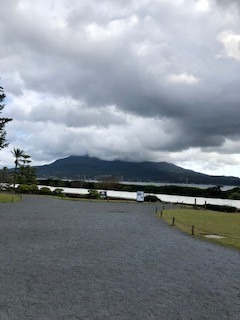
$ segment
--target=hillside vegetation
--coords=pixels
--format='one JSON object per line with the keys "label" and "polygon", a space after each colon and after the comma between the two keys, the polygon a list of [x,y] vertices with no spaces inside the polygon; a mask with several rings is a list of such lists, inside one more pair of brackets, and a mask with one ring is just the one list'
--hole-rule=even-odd
{"label": "hillside vegetation", "polygon": [[116,160],[112,161],[108,161],[86,156],[71,156],[64,159],[60,159],[48,165],[35,167],[38,178],[49,178],[51,177],[64,179],[85,180],[105,180],[113,176],[116,180],[123,181],[136,181],[153,182],[176,183],[206,184],[217,185],[233,185],[240,186],[240,179],[235,177],[216,176],[212,176],[188,170],[167,162],[131,162]]}

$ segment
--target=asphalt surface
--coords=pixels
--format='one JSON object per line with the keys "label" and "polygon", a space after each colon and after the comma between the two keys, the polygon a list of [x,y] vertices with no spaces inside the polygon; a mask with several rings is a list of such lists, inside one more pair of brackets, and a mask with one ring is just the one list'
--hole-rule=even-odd
{"label": "asphalt surface", "polygon": [[68,201],[38,196],[26,196],[21,203],[0,204],[0,320],[43,320],[88,319],[145,320],[162,319],[179,320],[198,319],[217,320],[226,319],[233,320],[240,319],[240,252],[203,241],[184,234],[168,226],[154,215],[156,205],[133,203],[112,203]]}

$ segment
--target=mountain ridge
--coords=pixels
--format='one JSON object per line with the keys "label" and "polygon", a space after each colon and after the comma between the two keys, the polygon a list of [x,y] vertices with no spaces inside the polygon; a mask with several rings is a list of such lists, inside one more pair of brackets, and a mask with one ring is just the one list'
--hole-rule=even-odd
{"label": "mountain ridge", "polygon": [[69,156],[69,157],[58,159],[52,163],[40,166],[35,166],[38,177],[45,178],[56,178],[77,179],[81,180],[92,179],[99,180],[114,177],[124,181],[135,181],[173,183],[211,184],[220,185],[240,185],[240,180],[238,177],[228,176],[213,176],[182,168],[174,164],[166,162],[153,162],[149,161],[139,162],[131,162],[120,160],[102,160],[98,158],[87,156]]}

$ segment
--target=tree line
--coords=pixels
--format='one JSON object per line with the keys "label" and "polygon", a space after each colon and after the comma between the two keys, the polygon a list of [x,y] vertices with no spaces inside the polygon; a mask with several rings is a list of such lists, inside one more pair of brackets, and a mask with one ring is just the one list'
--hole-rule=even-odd
{"label": "tree line", "polygon": [[[0,117],[0,150],[8,146],[8,143],[6,141],[6,129],[5,127],[8,122],[12,121],[12,118]],[[5,106],[5,104],[3,103],[6,97],[6,96],[2,87],[0,85],[0,112],[1,114]]]}
{"label": "tree line", "polygon": [[212,198],[235,199],[240,199],[240,187],[235,187],[231,189],[227,190],[222,190],[222,186],[213,186],[205,189],[196,187],[187,186],[171,185],[167,185],[159,186],[148,184],[150,185],[124,184],[116,180],[112,181],[95,181],[67,180],[63,180],[55,178],[47,178],[45,179],[38,179],[38,184],[43,185],[51,186],[61,188],[76,188],[93,189],[123,191],[133,192],[142,191],[146,194],[163,194],[185,196],[197,197]]}
{"label": "tree line", "polygon": [[[31,156],[27,154],[22,149],[14,148],[11,152],[14,158],[14,162],[15,166],[14,168],[14,172],[10,172],[7,167],[3,167],[0,171],[0,188],[4,188],[8,187],[12,184],[14,189],[17,184],[37,184],[37,181],[35,169],[30,166],[31,160]],[[7,147],[8,143],[6,139],[6,126],[9,122],[13,120],[13,119],[5,117],[0,117],[0,150]],[[0,115],[5,107],[4,101],[6,97],[3,87],[0,86]]]}
{"label": "tree line", "polygon": [[17,184],[18,185],[24,184],[27,185],[37,185],[38,181],[37,180],[36,170],[30,165],[32,161],[30,155],[26,154],[23,150],[19,149],[13,149],[11,152],[14,158],[14,170],[8,170],[7,166],[3,168],[0,172],[0,186],[1,190],[8,190],[12,188],[15,189]]}

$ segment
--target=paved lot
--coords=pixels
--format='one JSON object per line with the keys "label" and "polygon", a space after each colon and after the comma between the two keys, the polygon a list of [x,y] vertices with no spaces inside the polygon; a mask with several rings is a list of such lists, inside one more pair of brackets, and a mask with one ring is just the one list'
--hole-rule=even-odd
{"label": "paved lot", "polygon": [[183,234],[167,226],[154,216],[155,205],[127,203],[106,203],[67,201],[37,196],[26,196],[21,203],[0,204],[0,320],[50,320],[81,319],[152,320],[225,319],[233,320],[240,319],[240,252],[221,247]]}

